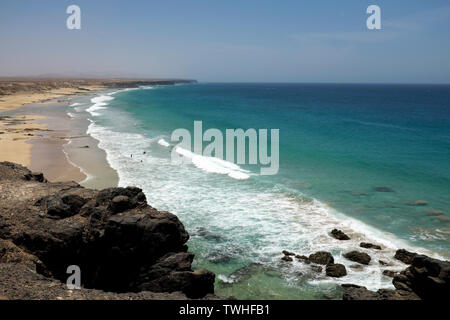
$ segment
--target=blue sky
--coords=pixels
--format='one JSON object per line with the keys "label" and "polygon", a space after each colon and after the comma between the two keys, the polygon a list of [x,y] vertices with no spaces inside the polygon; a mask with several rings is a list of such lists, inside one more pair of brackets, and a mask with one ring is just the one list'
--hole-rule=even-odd
{"label": "blue sky", "polygon": [[[50,1],[0,0],[0,76],[56,74],[106,76],[172,77],[197,79],[201,81],[251,82],[377,82],[400,83],[450,83],[450,1],[395,0],[302,1],[298,0],[270,1],[199,0],[131,1],[54,0]],[[382,30],[369,31],[366,27],[366,8],[372,4],[380,5],[382,17]],[[72,4],[80,6],[82,15],[81,30],[67,30],[66,25],[66,7]]]}

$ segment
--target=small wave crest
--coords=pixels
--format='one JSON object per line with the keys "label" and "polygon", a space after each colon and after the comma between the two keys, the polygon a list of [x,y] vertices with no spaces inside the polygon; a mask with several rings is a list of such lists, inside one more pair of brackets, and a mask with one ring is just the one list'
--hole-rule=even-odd
{"label": "small wave crest", "polygon": [[188,159],[198,168],[210,173],[225,174],[232,178],[239,180],[244,180],[250,178],[249,171],[248,171],[241,168],[235,164],[218,158],[200,155],[194,153],[188,150],[184,149],[180,147],[176,147],[174,151]]}
{"label": "small wave crest", "polygon": [[87,111],[93,116],[98,116],[100,115],[97,111],[106,109],[106,107],[104,106],[108,105],[107,101],[110,101],[114,99],[115,98],[109,95],[100,95],[102,96],[95,97],[91,99],[91,102],[94,103],[92,106],[85,110]]}
{"label": "small wave crest", "polygon": [[170,145],[167,141],[162,138],[158,140],[158,144],[165,147],[170,147]]}

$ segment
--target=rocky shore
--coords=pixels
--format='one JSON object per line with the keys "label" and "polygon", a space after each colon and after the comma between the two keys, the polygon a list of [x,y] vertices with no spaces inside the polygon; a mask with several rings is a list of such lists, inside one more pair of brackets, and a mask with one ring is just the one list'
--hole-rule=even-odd
{"label": "rocky shore", "polygon": [[[214,299],[214,274],[207,270],[192,270],[191,265],[195,254],[189,253],[186,244],[189,237],[182,224],[174,214],[156,210],[147,204],[145,196],[138,187],[112,188],[99,191],[84,188],[74,182],[49,183],[42,174],[31,172],[25,167],[8,162],[0,162],[0,299],[206,299]],[[80,266],[81,274],[81,289],[68,290],[66,284],[68,276],[67,268],[72,265]]]}
{"label": "rocky shore", "polygon": [[[386,289],[381,289],[377,291],[371,291],[364,287],[352,284],[342,284],[343,293],[342,300],[450,300],[450,262],[431,258],[425,255],[410,252],[404,249],[398,249],[393,258],[400,261],[409,266],[404,270],[400,272],[384,269],[383,275],[393,278],[392,283],[395,288],[394,290]],[[329,252],[323,251],[318,251],[307,256],[284,250],[281,260],[287,263],[292,262],[294,258],[303,263],[311,265],[311,269],[320,273],[325,267],[325,273],[327,277],[339,278],[347,276],[347,271],[344,265],[335,263],[333,255]],[[367,253],[354,250],[343,254],[344,258],[353,262],[357,263],[354,267],[361,265],[368,265],[371,260],[371,256]],[[330,236],[339,240],[348,240],[351,238],[340,230],[335,229],[330,232]],[[361,242],[359,247],[374,250],[382,250],[381,246],[365,242]],[[380,260],[378,263],[382,266],[388,267],[387,263]]]}

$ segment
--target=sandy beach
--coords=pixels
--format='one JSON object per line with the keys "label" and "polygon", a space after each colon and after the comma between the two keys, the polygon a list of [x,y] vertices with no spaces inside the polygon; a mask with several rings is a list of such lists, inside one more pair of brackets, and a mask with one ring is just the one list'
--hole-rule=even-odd
{"label": "sandy beach", "polygon": [[[100,188],[108,186],[116,186],[118,181],[116,172],[111,169],[106,161],[106,157],[96,146],[96,142],[85,134],[86,125],[75,130],[70,118],[65,110],[71,98],[90,95],[105,87],[97,85],[55,88],[45,89],[34,87],[27,81],[25,88],[19,89],[19,92],[8,92],[9,94],[0,96],[0,161],[8,161],[18,163],[28,167],[32,170],[38,172],[43,172],[50,181],[66,181],[87,182],[88,174],[77,164],[70,160],[69,153],[78,158],[79,163],[95,161],[97,167],[103,168],[96,170],[102,176],[101,180],[105,183],[94,182],[90,182],[89,185],[94,188]],[[83,149],[79,149],[83,156],[77,155],[78,151],[71,146],[73,137],[84,137]],[[5,87],[12,88],[3,82],[0,86],[0,90]]]}
{"label": "sandy beach", "polygon": [[165,85],[184,81],[168,79],[76,79],[30,78],[0,78],[0,161],[8,161],[18,163],[28,167],[34,171],[43,172],[50,181],[65,181],[72,180],[78,182],[87,187],[99,189],[118,186],[118,175],[109,165],[106,159],[106,153],[98,147],[98,141],[86,134],[89,123],[87,118],[73,119],[68,114],[68,106],[76,100],[82,98],[87,104],[95,93],[108,88],[120,88],[137,87],[143,85]]}

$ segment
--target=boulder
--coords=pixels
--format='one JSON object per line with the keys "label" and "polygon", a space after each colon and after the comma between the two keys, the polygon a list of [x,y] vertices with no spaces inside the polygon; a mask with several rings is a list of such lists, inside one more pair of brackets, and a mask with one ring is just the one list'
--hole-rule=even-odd
{"label": "boulder", "polygon": [[286,255],[282,257],[281,260],[288,262],[292,262],[293,260],[290,256]]}
{"label": "boulder", "polygon": [[371,258],[367,253],[356,251],[352,251],[342,255],[349,260],[360,263],[366,265],[368,265],[371,260]]}
{"label": "boulder", "polygon": [[340,264],[328,264],[326,267],[326,275],[332,277],[342,277],[347,275],[346,269],[344,265]]}
{"label": "boulder", "polygon": [[339,240],[350,240],[350,237],[347,235],[342,231],[337,229],[333,229],[331,232],[332,237]]}
{"label": "boulder", "polygon": [[287,256],[295,256],[295,253],[285,250],[283,250],[282,253]]}
{"label": "boulder", "polygon": [[369,249],[373,249],[380,250],[382,249],[381,246],[370,243],[362,242],[360,243],[360,247]]}
{"label": "boulder", "polygon": [[334,259],[331,253],[323,251],[319,251],[309,256],[309,261],[313,263],[324,265],[331,264],[329,263],[334,263]]}

